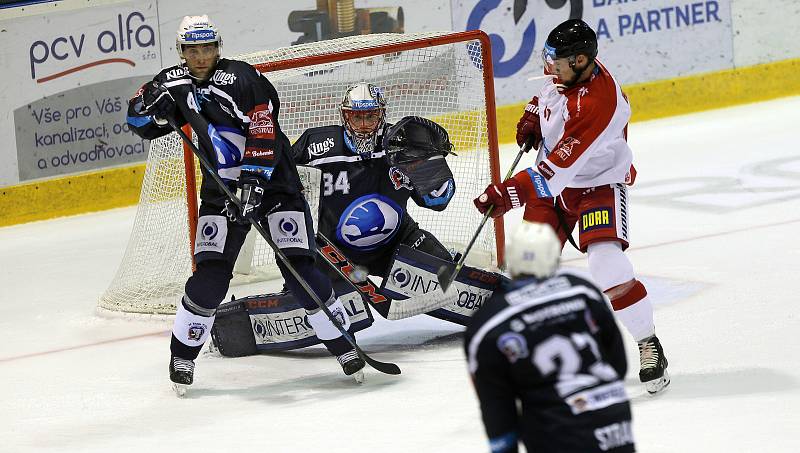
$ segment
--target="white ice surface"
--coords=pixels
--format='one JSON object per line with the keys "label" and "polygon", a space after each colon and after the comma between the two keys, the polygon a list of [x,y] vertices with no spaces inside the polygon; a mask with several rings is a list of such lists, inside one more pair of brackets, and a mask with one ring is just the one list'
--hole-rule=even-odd
{"label": "white ice surface", "polygon": [[[124,251],[136,209],[128,208],[0,229],[0,451],[131,452],[219,451],[300,452],[484,452],[488,450],[474,395],[465,370],[459,328],[424,316],[391,323],[380,319],[359,337],[361,345],[379,359],[398,363],[404,373],[396,378],[367,369],[365,385],[358,386],[341,374],[338,364],[318,348],[270,356],[229,359],[205,355],[197,361],[196,381],[186,399],[176,399],[167,382],[169,322],[154,320],[110,320],[94,315],[95,302],[111,280]],[[800,247],[794,236],[800,226],[800,155],[796,141],[800,98],[788,99],[631,125],[629,133],[640,178],[632,190],[632,261],[656,305],[656,326],[669,358],[672,386],[660,397],[647,397],[638,383],[636,346],[628,336],[629,373],[626,384],[633,401],[635,435],[640,452],[800,452],[800,321],[795,278],[799,278]],[[569,249],[565,255],[568,266],[586,267],[585,259]],[[502,150],[506,166],[514,158],[515,146]],[[519,221],[521,210],[507,215],[509,227]]]}

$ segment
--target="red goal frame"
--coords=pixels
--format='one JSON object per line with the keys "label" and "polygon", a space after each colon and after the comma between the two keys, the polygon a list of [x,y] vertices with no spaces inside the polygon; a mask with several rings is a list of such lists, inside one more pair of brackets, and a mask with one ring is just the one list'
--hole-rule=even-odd
{"label": "red goal frame", "polygon": [[[370,48],[338,52],[258,64],[253,66],[263,73],[352,59],[376,56],[415,49],[476,40],[481,42],[482,69],[486,112],[486,121],[490,158],[490,175],[494,183],[500,183],[499,152],[493,70],[492,64],[491,43],[487,34],[480,30],[453,33],[441,36],[411,40],[406,42],[378,46]],[[190,241],[189,245],[194,267],[193,247],[195,240],[198,216],[195,158],[190,148],[185,142],[183,145],[187,194],[187,203]],[[503,217],[494,218],[495,230],[495,243],[498,266],[503,266],[505,237]],[[187,125],[183,129],[191,138],[191,128]]]}

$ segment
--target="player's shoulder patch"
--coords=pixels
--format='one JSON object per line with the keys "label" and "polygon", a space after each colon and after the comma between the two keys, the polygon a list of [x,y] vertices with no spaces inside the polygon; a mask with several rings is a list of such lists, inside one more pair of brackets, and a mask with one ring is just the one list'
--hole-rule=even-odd
{"label": "player's shoulder patch", "polygon": [[180,79],[185,78],[189,76],[188,68],[184,65],[176,65],[162,69],[159,73],[154,79],[159,80],[162,82],[166,82]]}

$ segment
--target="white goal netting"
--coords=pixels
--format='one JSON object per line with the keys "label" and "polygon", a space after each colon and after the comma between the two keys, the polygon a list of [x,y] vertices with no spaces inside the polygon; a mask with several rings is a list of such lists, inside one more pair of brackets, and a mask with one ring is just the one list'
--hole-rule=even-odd
{"label": "white goal netting", "polygon": [[[420,225],[453,250],[463,250],[481,220],[471,201],[492,179],[492,171],[497,171],[497,151],[494,118],[493,88],[485,85],[487,66],[480,32],[459,33],[393,34],[366,35],[312,43],[234,57],[249,62],[265,73],[277,89],[281,100],[280,125],[292,141],[308,128],[340,123],[338,106],[347,86],[365,80],[382,88],[387,101],[387,121],[394,122],[408,115],[424,116],[441,124],[449,133],[458,155],[446,158],[456,178],[456,194],[445,212],[436,212],[419,208],[410,200],[409,212]],[[135,223],[126,251],[115,278],[100,299],[98,307],[102,311],[157,314],[172,314],[192,269],[190,222],[195,213],[189,211],[183,147],[175,133],[151,142]],[[273,254],[264,240],[251,234],[237,262],[233,284],[279,277]],[[470,254],[474,263],[486,266],[498,263],[494,226],[489,222]],[[300,171],[310,193],[319,192],[317,172]],[[319,201],[312,195],[309,200],[313,212]],[[198,170],[195,184],[200,185]]]}

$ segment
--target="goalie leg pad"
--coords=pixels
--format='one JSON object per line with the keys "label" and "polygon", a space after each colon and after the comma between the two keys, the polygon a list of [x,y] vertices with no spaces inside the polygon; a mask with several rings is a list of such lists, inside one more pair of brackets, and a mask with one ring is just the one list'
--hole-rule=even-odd
{"label": "goalie leg pad", "polygon": [[396,319],[409,316],[409,311],[416,314],[428,313],[435,317],[462,325],[466,325],[472,316],[492,294],[501,281],[501,275],[472,267],[464,266],[447,293],[443,293],[439,287],[436,272],[441,266],[450,262],[411,248],[402,244],[395,253],[389,274],[382,284],[381,292],[393,299],[392,309],[389,314],[394,316],[388,319]]}
{"label": "goalie leg pad", "polygon": [[[236,357],[301,348],[321,343],[307,317],[307,312],[289,291],[248,297],[221,304],[217,311],[216,321],[211,331],[212,340],[223,356]],[[369,327],[373,321],[373,317],[358,294],[354,291],[343,295],[339,299],[341,305],[351,322],[350,331],[355,332]]]}

